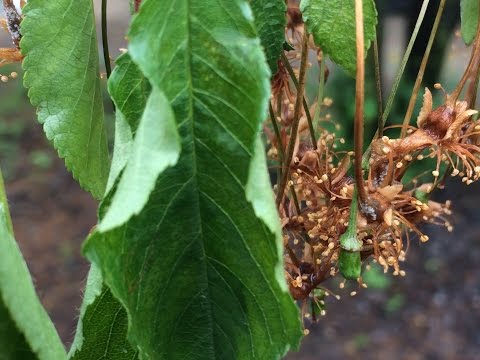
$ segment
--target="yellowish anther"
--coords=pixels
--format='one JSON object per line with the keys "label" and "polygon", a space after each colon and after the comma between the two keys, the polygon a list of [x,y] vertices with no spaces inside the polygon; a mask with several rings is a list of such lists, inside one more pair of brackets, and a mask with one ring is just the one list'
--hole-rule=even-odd
{"label": "yellowish anther", "polygon": [[429,238],[427,235],[424,235],[420,236],[421,243],[422,242],[426,242],[430,239]]}
{"label": "yellowish anther", "polygon": [[323,100],[323,105],[328,107],[332,105],[333,104],[333,100],[331,98],[327,97],[326,96]]}
{"label": "yellowish anther", "polygon": [[309,329],[304,329],[303,332],[305,336],[309,335],[310,331]]}
{"label": "yellowish anther", "polygon": [[432,174],[434,177],[438,177],[439,175],[439,171],[435,170],[433,172],[432,170]]}
{"label": "yellowish anther", "polygon": [[8,82],[9,79],[8,76],[2,75],[0,78],[1,81],[4,82]]}
{"label": "yellowish anther", "polygon": [[356,295],[358,293],[356,291],[352,291],[350,294],[351,297],[352,295],[352,297]]}
{"label": "yellowish anther", "polygon": [[11,72],[10,76],[13,80],[14,79],[18,76],[17,72]]}
{"label": "yellowish anther", "polygon": [[382,148],[382,152],[385,154],[386,154],[390,153],[391,149],[389,147],[385,146]]}

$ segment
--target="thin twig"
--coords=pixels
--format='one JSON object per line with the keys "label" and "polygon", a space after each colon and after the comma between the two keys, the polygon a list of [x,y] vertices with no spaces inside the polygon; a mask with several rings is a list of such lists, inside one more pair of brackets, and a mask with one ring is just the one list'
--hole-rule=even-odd
{"label": "thin twig", "polygon": [[354,152],[355,156],[354,171],[355,179],[357,187],[358,196],[360,204],[365,204],[367,200],[367,194],[365,189],[362,168],[363,143],[364,131],[364,80],[365,76],[364,61],[364,41],[363,18],[363,0],[355,0],[355,13],[356,35],[356,77],[355,100],[354,138]]}
{"label": "thin twig", "polygon": [[322,105],[323,101],[323,97],[325,78],[325,62],[324,57],[322,52],[322,57],[321,57],[319,66],[320,76],[318,89],[317,102],[317,107],[316,105],[313,121],[313,123],[317,124],[319,120]]}
{"label": "thin twig", "polygon": [[110,57],[109,52],[107,24],[107,0],[102,0],[101,17],[102,44],[103,50],[103,54],[105,65],[107,77],[107,79],[109,78],[112,70],[111,69]]}
{"label": "thin twig", "polygon": [[[387,119],[393,103],[401,79],[412,49],[419,31],[421,25],[423,21],[429,2],[429,0],[423,0],[422,6],[413,31],[408,44],[404,55],[398,72],[396,76],[384,110],[382,116],[382,123],[384,127]],[[370,156],[371,148],[371,142],[363,157],[363,163],[368,167],[368,160]],[[378,129],[373,138],[378,138]]]}
{"label": "thin twig", "polygon": [[281,136],[274,112],[271,104],[269,101],[269,113],[272,125],[273,128],[276,136],[277,144],[277,152],[279,161],[279,165],[278,169],[277,176],[280,179],[282,175],[282,172],[284,156],[283,142],[282,141]]}
{"label": "thin twig", "polygon": [[480,56],[480,21],[477,26],[477,30],[474,43],[473,45],[472,52],[469,63],[462,77],[457,86],[450,96],[452,101],[456,101],[460,95],[461,92],[467,80],[475,76],[477,72],[478,61]]}
{"label": "thin twig", "polygon": [[377,130],[379,139],[383,135],[383,131],[384,125],[382,118],[383,114],[383,99],[382,94],[381,75],[379,59],[378,43],[377,36],[375,36],[373,44],[374,56],[374,69],[375,75],[376,93],[377,101],[378,123],[378,128]]}
{"label": "thin twig", "polygon": [[418,73],[414,86],[408,107],[403,122],[401,132],[401,138],[405,137],[407,130],[414,108],[418,94],[423,78],[424,73],[426,68],[433,43],[436,35],[443,12],[446,0],[441,0],[439,6],[425,51]]}
{"label": "thin twig", "polygon": [[300,215],[301,210],[299,200],[298,202],[298,197],[297,197],[294,185],[291,185],[290,188],[291,195],[293,199],[293,202],[298,216],[299,215]]}
{"label": "thin twig", "polygon": [[282,180],[279,187],[276,200],[277,208],[283,199],[285,190],[290,174],[290,166],[292,161],[298,130],[300,116],[305,85],[306,75],[306,70],[308,50],[308,39],[305,33],[302,49],[298,84],[296,101],[294,107],[294,115],[291,127],[290,137],[285,159]]}
{"label": "thin twig", "polygon": [[[317,149],[315,132],[314,131],[313,123],[312,119],[306,99],[305,100],[304,96],[302,101],[309,128],[310,135],[311,137],[312,145],[315,150]],[[298,92],[299,86],[299,82],[296,77],[292,68],[289,61],[285,55],[283,51],[281,54],[282,61],[293,82],[297,92]]]}
{"label": "thin twig", "polygon": [[395,78],[393,86],[386,105],[384,113],[382,119],[384,125],[392,107],[394,98],[398,89],[400,81],[407,63],[418,33],[426,12],[429,0],[424,0],[412,34],[400,66],[400,68]]}

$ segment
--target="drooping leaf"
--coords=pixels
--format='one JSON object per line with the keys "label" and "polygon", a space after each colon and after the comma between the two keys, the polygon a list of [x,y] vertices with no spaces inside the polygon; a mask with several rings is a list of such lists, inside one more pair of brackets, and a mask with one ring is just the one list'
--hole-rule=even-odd
{"label": "drooping leaf", "polygon": [[480,14],[479,9],[480,5],[478,0],[460,0],[461,14],[461,31],[462,37],[464,41],[467,45],[470,45],[474,39],[477,29],[478,22]]}
{"label": "drooping leaf", "polygon": [[145,108],[150,91],[150,86],[143,74],[132,61],[127,52],[119,56],[116,61],[116,65],[108,81],[108,87],[112,100],[116,106],[115,139],[112,159],[106,192],[110,191],[114,183],[130,157],[134,137],[141,117]]}
{"label": "drooping leaf", "polygon": [[105,232],[98,229],[87,241],[84,250],[89,259],[100,265],[104,279],[113,293],[125,306],[130,319],[129,340],[139,348],[142,357],[164,359],[274,359],[285,353],[290,346],[297,346],[302,333],[298,311],[288,293],[281,269],[282,264],[280,228],[265,167],[257,141],[261,122],[265,116],[269,92],[269,74],[254,27],[248,3],[242,0],[160,2],[153,0],[145,0],[131,27],[129,52],[154,87],[162,89],[171,103],[181,139],[182,150],[177,164],[164,170],[159,177],[145,207],[123,225]]}
{"label": "drooping leaf", "polygon": [[52,141],[60,157],[64,158],[67,167],[83,188],[91,192],[94,197],[99,198],[103,196],[107,180],[109,162],[100,84],[94,14],[92,0],[52,0],[48,1],[30,0],[23,10],[24,18],[21,29],[22,35],[21,48],[25,58],[23,64],[25,71],[24,84],[29,90],[28,94],[32,104],[37,107],[38,120],[43,125],[47,138]]}
{"label": "drooping leaf", "polygon": [[87,281],[84,297],[80,312],[80,318],[78,323],[74,341],[71,347],[68,358],[72,360],[98,360],[102,359],[131,360],[138,358],[137,353],[127,341],[127,329],[128,325],[127,314],[123,307],[112,295],[109,289],[103,283],[100,271],[94,264],[92,264]]}
{"label": "drooping leaf", "polygon": [[177,162],[180,152],[180,142],[176,127],[174,116],[169,103],[164,94],[154,86],[147,103],[131,147],[131,152],[114,194],[109,208],[98,226],[99,230],[104,231],[112,229],[123,224],[133,215],[140,213],[154,188],[158,177],[168,166],[172,166]]}
{"label": "drooping leaf", "polygon": [[277,62],[283,49],[283,44],[285,40],[286,12],[286,5],[284,0],[250,0],[250,4],[252,9],[258,34],[260,38],[272,75],[276,74],[277,68]]}
{"label": "drooping leaf", "polygon": [[0,359],[34,359],[47,360],[56,359],[61,360],[66,358],[66,353],[55,329],[45,310],[42,306],[37,296],[26,264],[11,231],[11,224],[9,224],[8,210],[6,206],[3,179],[0,188],[1,197],[0,212]]}
{"label": "drooping leaf", "polygon": [[[355,12],[355,0],[302,0],[300,7],[309,32],[313,34],[315,42],[323,51],[327,55],[336,63],[342,67],[346,72],[353,76],[356,69],[356,45]],[[363,7],[365,48],[365,57],[376,33],[377,15],[374,0],[363,0]]]}

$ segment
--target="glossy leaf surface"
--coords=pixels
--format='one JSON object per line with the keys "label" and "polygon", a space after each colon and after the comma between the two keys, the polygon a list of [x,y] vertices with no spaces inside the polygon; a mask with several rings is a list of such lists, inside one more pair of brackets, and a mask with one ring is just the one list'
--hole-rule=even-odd
{"label": "glossy leaf surface", "polygon": [[[144,358],[170,359],[275,359],[283,355],[290,346],[296,347],[301,336],[301,330],[298,312],[286,289],[282,268],[280,227],[267,174],[263,150],[258,137],[261,122],[265,117],[269,91],[269,73],[253,23],[251,11],[246,1],[188,1],[164,2],[145,0],[131,27],[129,53],[155,89],[163,90],[172,107],[181,141],[181,152],[178,162],[161,173],[147,202],[141,212],[119,226],[103,233],[101,227],[87,242],[84,250],[88,257],[100,266],[106,283],[125,306],[130,319],[129,341],[137,347]],[[112,212],[113,202],[105,211]]]}

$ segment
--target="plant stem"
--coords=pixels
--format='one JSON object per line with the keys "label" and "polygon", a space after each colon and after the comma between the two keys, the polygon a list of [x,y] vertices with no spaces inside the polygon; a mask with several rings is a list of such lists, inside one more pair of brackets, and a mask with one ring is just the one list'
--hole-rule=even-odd
{"label": "plant stem", "polygon": [[277,209],[283,199],[285,190],[290,174],[290,167],[297,137],[300,116],[305,85],[306,75],[306,70],[308,50],[308,38],[306,34],[304,34],[304,39],[302,49],[297,94],[294,110],[294,115],[291,127],[290,137],[285,160],[282,178],[278,191],[276,201]]}
{"label": "plant stem", "polygon": [[298,216],[299,215],[301,210],[300,205],[296,194],[294,185],[291,185],[290,187],[291,195],[293,199],[294,205]]}
{"label": "plant stem", "polygon": [[[429,2],[429,0],[423,0],[422,6],[413,31],[408,44],[398,72],[396,76],[384,110],[382,116],[382,128],[385,124],[387,119],[393,103],[401,79],[412,49],[419,31],[421,25],[423,21]],[[363,163],[368,165],[368,160],[370,155],[371,149],[371,143],[363,156]],[[378,129],[373,138],[378,138]]]}
{"label": "plant stem", "polygon": [[103,54],[106,71],[107,76],[107,80],[110,76],[111,72],[111,66],[110,59],[108,42],[107,15],[107,0],[102,0],[101,17],[102,44],[103,50]]}
{"label": "plant stem", "polygon": [[480,74],[480,66],[477,66],[477,71],[476,76],[472,77],[471,76],[471,81],[468,88],[467,89],[465,95],[465,101],[467,101],[469,109],[470,108],[471,109],[475,108],[475,106],[477,95],[478,85]]}
{"label": "plant stem", "polygon": [[[312,145],[315,150],[317,149],[316,138],[313,125],[312,119],[306,99],[302,96],[302,100],[305,113],[309,127],[310,136],[311,136]],[[284,53],[284,52],[281,53],[282,62],[283,62],[285,67],[291,78],[298,93],[299,86],[299,82],[296,77],[292,68],[287,58]],[[308,51],[307,54],[308,56]]]}
{"label": "plant stem", "polygon": [[450,96],[452,101],[456,101],[460,95],[461,92],[468,78],[473,78],[476,76],[477,70],[480,54],[480,21],[477,27],[477,32],[475,38],[469,63],[462,77],[457,86]]}
{"label": "plant stem", "polygon": [[272,107],[271,102],[269,102],[269,113],[273,128],[276,136],[277,142],[277,151],[279,162],[279,166],[277,174],[277,178],[281,178],[282,174],[282,170],[284,157],[284,152],[283,145],[280,132],[278,126],[275,116],[275,114]]}
{"label": "plant stem", "polygon": [[363,18],[363,0],[355,0],[355,13],[356,35],[356,74],[355,103],[354,136],[354,153],[355,157],[354,170],[355,179],[357,187],[357,191],[360,204],[365,204],[367,200],[367,194],[365,189],[362,168],[363,143],[364,133],[364,79],[365,75],[364,62],[364,41]]}
{"label": "plant stem", "polygon": [[324,58],[322,52],[322,57],[320,61],[319,67],[320,75],[318,91],[317,100],[317,104],[314,115],[313,122],[314,123],[318,123],[320,115],[321,108],[323,100],[323,96],[325,79],[325,63]]}
{"label": "plant stem", "polygon": [[422,82],[424,73],[426,68],[431,50],[438,28],[443,12],[446,0],[441,0],[439,6],[425,51],[418,73],[414,86],[407,110],[403,122],[401,132],[401,138],[405,137],[407,130],[408,125],[410,121],[414,108],[418,94],[418,92]]}
{"label": "plant stem", "polygon": [[394,98],[398,89],[399,85],[401,79],[417,36],[425,15],[429,1],[430,0],[424,0],[412,34],[410,39],[405,53],[401,63],[400,68],[395,78],[392,88],[391,92],[387,101],[386,107],[382,117],[383,124],[385,124],[387,118],[392,107]]}
{"label": "plant stem", "polygon": [[383,102],[381,82],[381,75],[379,59],[378,43],[377,36],[375,36],[373,44],[374,56],[374,67],[375,77],[376,91],[377,101],[378,123],[378,130],[377,128],[378,138],[383,137],[383,131],[384,125],[382,117],[383,115]]}

